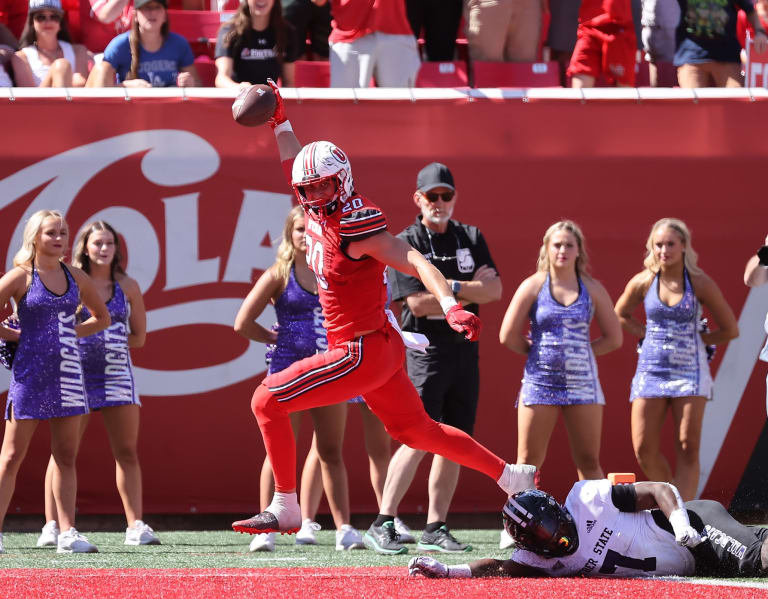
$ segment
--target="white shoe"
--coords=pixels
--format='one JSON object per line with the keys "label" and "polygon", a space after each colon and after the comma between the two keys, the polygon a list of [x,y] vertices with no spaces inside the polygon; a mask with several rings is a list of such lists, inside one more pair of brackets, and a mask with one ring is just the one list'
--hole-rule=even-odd
{"label": "white shoe", "polygon": [[344,524],[341,528],[336,531],[336,550],[341,550],[364,549],[365,547],[362,537],[358,531],[349,524]]}
{"label": "white shoe", "polygon": [[250,544],[249,549],[250,552],[273,552],[275,549],[275,533],[261,533],[255,535]]}
{"label": "white shoe", "polygon": [[79,533],[74,527],[66,531],[62,532],[58,535],[57,546],[57,553],[94,553],[98,552],[97,547],[88,541],[86,537]]}
{"label": "white shoe", "polygon": [[417,541],[413,535],[411,530],[399,517],[395,517],[394,521],[395,525],[395,531],[400,535],[399,542],[402,543],[414,543]]}
{"label": "white shoe", "polygon": [[317,523],[306,517],[302,522],[300,530],[296,534],[296,545],[316,545],[317,541],[315,536],[315,532],[321,530],[321,526]]}
{"label": "white shoe", "polygon": [[133,526],[126,528],[126,532],[124,544],[136,546],[141,545],[157,545],[161,544],[153,529],[141,520],[136,520]]}
{"label": "white shoe", "polygon": [[507,531],[505,528],[501,528],[500,536],[499,549],[510,549],[515,547],[515,542],[511,535]]}
{"label": "white shoe", "polygon": [[57,546],[57,541],[60,531],[57,523],[54,519],[46,523],[42,529],[42,531],[36,542],[36,546],[39,547]]}

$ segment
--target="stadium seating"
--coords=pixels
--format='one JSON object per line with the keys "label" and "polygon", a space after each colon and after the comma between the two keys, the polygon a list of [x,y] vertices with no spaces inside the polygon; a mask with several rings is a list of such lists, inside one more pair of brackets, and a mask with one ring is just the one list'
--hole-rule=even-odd
{"label": "stadium seating", "polygon": [[462,61],[455,61],[451,62],[423,62],[416,77],[415,87],[466,87],[469,85],[468,78],[468,74],[466,62]]}
{"label": "stadium seating", "polygon": [[327,61],[304,61],[300,60],[295,62],[295,87],[330,87],[330,63]]}
{"label": "stadium seating", "polygon": [[495,62],[473,61],[472,66],[472,86],[477,88],[494,87],[560,87],[557,61],[543,62]]}
{"label": "stadium seating", "polygon": [[202,55],[195,58],[194,65],[199,75],[202,87],[213,87],[215,83],[216,71],[215,63],[208,55]]}
{"label": "stadium seating", "polygon": [[168,9],[168,16],[172,31],[181,35],[189,42],[195,55],[205,54],[213,58],[217,34],[222,22],[229,20],[233,14],[231,11],[225,12],[181,10]]}

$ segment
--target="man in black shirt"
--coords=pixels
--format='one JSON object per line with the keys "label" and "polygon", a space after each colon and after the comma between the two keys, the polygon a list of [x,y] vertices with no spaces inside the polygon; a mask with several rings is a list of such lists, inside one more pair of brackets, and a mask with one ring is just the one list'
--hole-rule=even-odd
{"label": "man in black shirt", "polygon": [[[426,334],[430,344],[425,353],[407,349],[408,373],[431,418],[473,434],[479,387],[478,344],[468,342],[462,335],[454,333],[445,321],[439,302],[417,279],[389,269],[393,301],[402,301],[402,330]],[[477,228],[451,219],[457,199],[453,176],[444,164],[431,163],[420,171],[413,199],[420,212],[416,222],[397,235],[422,253],[448,280],[456,297],[468,311],[478,314],[478,305],[501,299],[502,285],[484,238]],[[425,453],[402,445],[393,456],[389,467],[379,516],[364,537],[367,545],[379,553],[395,554],[408,552],[402,543],[416,541],[400,520],[393,524],[399,504],[409,487]],[[460,465],[434,455],[429,480],[429,505],[427,525],[418,548],[427,551],[456,552],[469,551],[471,547],[456,540],[445,525],[447,514],[458,480]]]}

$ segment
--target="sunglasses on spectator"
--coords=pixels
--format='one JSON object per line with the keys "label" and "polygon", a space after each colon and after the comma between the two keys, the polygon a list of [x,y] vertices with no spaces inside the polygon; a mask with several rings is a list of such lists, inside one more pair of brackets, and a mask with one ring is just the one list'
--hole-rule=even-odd
{"label": "sunglasses on spectator", "polygon": [[435,203],[439,199],[446,203],[450,202],[454,199],[455,191],[447,191],[442,193],[432,192],[422,192],[422,195],[431,203]]}
{"label": "sunglasses on spectator", "polygon": [[57,22],[61,22],[62,16],[58,14],[54,13],[50,14],[44,14],[38,13],[33,16],[33,20],[39,23],[48,21]]}

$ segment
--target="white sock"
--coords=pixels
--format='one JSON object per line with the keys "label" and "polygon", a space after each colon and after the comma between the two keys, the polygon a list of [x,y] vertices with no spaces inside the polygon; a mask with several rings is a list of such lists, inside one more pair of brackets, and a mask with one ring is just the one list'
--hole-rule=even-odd
{"label": "white sock", "polygon": [[275,491],[273,495],[272,503],[265,509],[277,516],[282,512],[288,511],[289,512],[299,509],[297,497],[297,492],[287,493],[279,492]]}
{"label": "white sock", "polygon": [[472,578],[472,573],[469,564],[462,564],[460,565],[454,565],[448,566],[448,578]]}
{"label": "white sock", "polygon": [[535,466],[527,464],[506,464],[501,475],[496,483],[510,496],[517,492],[535,487],[534,480],[535,474],[537,470]]}

